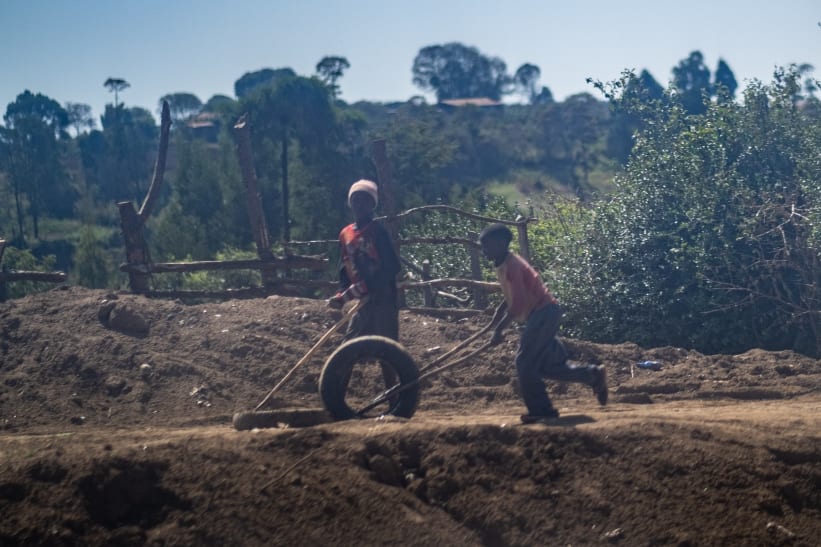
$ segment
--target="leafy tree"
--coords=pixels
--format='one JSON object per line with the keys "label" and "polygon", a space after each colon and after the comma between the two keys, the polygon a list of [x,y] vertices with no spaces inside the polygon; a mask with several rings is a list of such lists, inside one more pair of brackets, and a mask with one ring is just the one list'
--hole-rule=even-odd
{"label": "leafy tree", "polygon": [[114,106],[116,109],[119,106],[118,93],[130,87],[130,83],[128,83],[125,79],[119,78],[114,78],[110,77],[104,82],[104,86],[110,91],[108,92],[113,92],[115,97]]}
{"label": "leafy tree", "polygon": [[27,90],[17,96],[15,101],[7,106],[4,120],[8,126],[13,127],[34,119],[49,128],[55,136],[59,135],[69,123],[68,114],[56,101],[40,93],[34,94]]}
{"label": "leafy tree", "polygon": [[710,81],[710,70],[705,66],[702,53],[698,51],[692,51],[688,58],[681,61],[673,70],[673,84],[679,100],[689,114],[701,114],[706,111],[705,96],[710,96],[712,92]]}
{"label": "leafy tree", "polygon": [[93,130],[96,124],[92,114],[92,108],[89,104],[67,102],[64,107],[67,114],[67,124],[74,128],[75,132],[75,136],[79,136],[83,129]]}
{"label": "leafy tree", "polygon": [[[333,143],[337,133],[336,117],[331,100],[329,89],[316,79],[300,77],[282,79],[275,86],[263,86],[255,93],[243,100],[240,106],[241,111],[248,113],[252,124],[252,135],[258,174],[270,183],[279,179],[280,217],[268,219],[273,233],[280,226],[283,239],[290,240],[291,217],[290,212],[292,162],[296,156],[301,167],[298,183],[302,190],[317,197],[314,207],[339,193],[320,191],[334,180],[332,172],[322,172],[330,158],[334,157]],[[318,212],[305,219],[315,220],[322,217]],[[267,215],[273,208],[274,203],[270,203],[265,208]],[[313,172],[312,166],[319,172]]]}
{"label": "leafy tree", "polygon": [[664,89],[645,68],[637,77],[632,71],[625,72],[622,79],[605,89],[605,85],[598,81],[593,85],[601,91],[610,102],[613,113],[607,138],[607,152],[609,156],[616,159],[622,164],[626,163],[633,146],[633,134],[642,127],[643,122],[640,116],[635,114],[633,110],[640,109],[640,105],[646,105],[652,108],[652,104],[664,100]]}
{"label": "leafy tree", "polygon": [[159,133],[155,120],[149,111],[140,107],[126,108],[121,104],[116,107],[108,103],[102,118],[102,131],[93,131],[79,142],[86,171],[86,180],[95,187],[100,198],[110,203],[126,200],[140,202],[145,196],[153,169],[153,162],[156,156],[156,141]]}
{"label": "leafy tree", "polygon": [[433,45],[422,48],[415,57],[412,70],[414,84],[424,90],[435,91],[438,100],[461,98],[486,97],[498,101],[507,91],[511,80],[507,73],[506,63],[497,57],[489,57],[482,54],[475,47],[469,47],[457,42],[440,45]]}
{"label": "leafy tree", "polygon": [[205,104],[203,105],[202,110],[206,112],[215,112],[219,113],[233,109],[236,104],[235,100],[225,95],[216,94],[207,100]]}
{"label": "leafy tree", "polygon": [[553,95],[549,88],[543,85],[541,89],[532,99],[532,104],[537,105],[542,105],[551,104],[555,102]]}
{"label": "leafy tree", "polygon": [[3,138],[5,145],[5,170],[12,185],[20,237],[24,238],[24,210],[32,220],[34,237],[39,239],[39,224],[42,213],[49,213],[64,217],[71,214],[76,194],[70,186],[61,163],[61,151],[58,135],[64,135],[64,129],[68,123],[68,114],[57,102],[41,94],[33,94],[27,90],[8,105],[4,118],[6,126]]}
{"label": "leafy tree", "polygon": [[168,102],[172,122],[179,123],[199,113],[202,109],[203,105],[199,98],[195,95],[187,92],[178,92],[167,94],[160,98],[158,102],[160,112],[164,102]]}
{"label": "leafy tree", "polygon": [[261,86],[272,86],[281,80],[295,77],[296,73],[291,68],[285,67],[286,68],[273,69],[267,68],[251,72],[247,72],[234,83],[235,96],[241,99],[246,97],[253,91]]}
{"label": "leafy tree", "polygon": [[333,56],[325,56],[316,64],[316,72],[322,81],[330,88],[332,96],[335,98],[339,95],[339,89],[337,82],[343,75],[345,70],[350,69],[350,64],[345,57]]}
{"label": "leafy tree", "polygon": [[661,100],[664,96],[664,88],[657,81],[648,70],[643,69],[639,75],[637,82],[631,82],[632,86],[628,93],[633,93],[637,95],[636,98],[644,102],[648,102]]}
{"label": "leafy tree", "polygon": [[452,165],[456,156],[457,143],[449,137],[443,118],[432,108],[427,108],[422,112],[404,111],[393,117],[384,134],[388,147],[388,154],[395,184],[397,205],[404,207],[433,203],[449,197],[450,183],[442,183],[448,179],[444,175],[444,169]]}
{"label": "leafy tree", "polygon": [[542,140],[545,151],[544,160],[548,168],[562,180],[566,181],[579,197],[586,198],[591,189],[589,175],[597,161],[598,151],[597,143],[602,139],[608,113],[606,106],[588,93],[579,93],[567,98],[564,102],[542,111],[539,118],[542,129]]}
{"label": "leafy tree", "polygon": [[540,70],[538,66],[529,63],[525,63],[518,68],[513,78],[514,84],[519,92],[528,102],[533,103],[538,95],[537,88],[537,83],[540,76]]}
{"label": "leafy tree", "polygon": [[809,98],[814,98],[816,92],[819,88],[819,82],[814,78],[811,75],[814,70],[814,65],[807,63],[802,63],[797,65],[796,69],[801,78],[803,78],[803,90]]}
{"label": "leafy tree", "polygon": [[[174,140],[178,161],[170,182],[171,194],[169,202],[150,225],[152,232],[152,250],[154,255],[170,260],[188,256],[197,260],[212,259],[218,251],[234,241],[228,232],[245,235],[249,232],[241,228],[248,224],[246,213],[236,227],[230,222],[235,217],[224,193],[226,178],[234,185],[240,185],[234,165],[224,165],[222,145],[216,154],[212,146],[199,140],[188,139],[184,134],[176,134]],[[181,227],[186,233],[181,235]]]}
{"label": "leafy tree", "polygon": [[597,205],[583,240],[573,244],[585,250],[566,262],[560,281],[575,334],[607,342],[630,340],[646,345],[672,345],[705,351],[738,352],[754,347],[769,349],[790,348],[817,355],[821,354],[818,314],[821,298],[815,287],[821,286],[818,221],[821,217],[821,164],[817,161],[821,138],[821,126],[792,103],[799,75],[794,70],[780,72],[769,87],[756,82],[746,88],[743,102],[710,103],[702,116],[691,118],[678,102],[635,103],[636,113],[645,120],[624,174],[617,177],[617,189],[611,198]]}
{"label": "leafy tree", "polygon": [[82,228],[79,242],[74,257],[74,275],[77,284],[91,288],[108,288],[112,270],[111,265],[103,249],[103,242],[95,235],[95,227],[90,224],[84,224]]}
{"label": "leafy tree", "polygon": [[[732,71],[725,61],[720,58],[714,76],[714,88],[719,99],[720,100],[731,100],[735,98],[735,93],[738,87],[738,84]],[[726,94],[719,91],[722,88],[726,90]]]}

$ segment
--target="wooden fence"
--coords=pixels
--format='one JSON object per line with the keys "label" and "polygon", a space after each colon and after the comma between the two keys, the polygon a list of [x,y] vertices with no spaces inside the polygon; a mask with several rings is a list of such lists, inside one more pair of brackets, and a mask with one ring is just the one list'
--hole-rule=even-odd
{"label": "wooden fence", "polygon": [[7,296],[7,283],[18,281],[30,281],[54,283],[60,283],[65,282],[67,277],[64,272],[56,271],[51,272],[33,271],[7,270],[1,265],[6,244],[6,240],[0,239],[0,302],[6,300]]}
{"label": "wooden fence", "polygon": [[[330,266],[327,255],[303,255],[292,253],[294,249],[319,245],[331,250],[338,244],[337,240],[287,241],[283,243],[284,256],[277,257],[273,255],[254,168],[249,128],[244,116],[234,126],[235,146],[245,190],[247,211],[255,242],[257,259],[243,260],[155,263],[151,261],[144,236],[144,226],[159,193],[163,180],[170,124],[168,104],[163,103],[159,148],[153,177],[146,197],[138,213],[131,202],[118,203],[127,261],[119,269],[128,274],[130,290],[149,296],[186,298],[212,298],[216,299],[258,297],[274,294],[293,295],[303,293],[306,288],[318,289],[328,295],[336,290],[337,282],[327,280]],[[500,290],[498,284],[482,281],[479,247],[474,233],[442,238],[398,238],[400,225],[406,218],[432,211],[442,211],[487,223],[499,222],[515,227],[519,241],[520,253],[529,259],[527,224],[535,219],[520,218],[515,221],[502,220],[466,212],[448,205],[433,205],[397,212],[391,172],[384,140],[372,142],[372,156],[377,172],[381,205],[386,215],[378,219],[385,223],[401,257],[401,246],[420,243],[435,244],[461,244],[469,249],[471,268],[471,279],[431,279],[430,264],[415,264],[402,257],[402,263],[420,277],[422,281],[403,281],[399,283],[401,304],[405,308],[405,290],[422,290],[426,309],[435,309],[438,295],[465,303],[465,300],[439,289],[454,287],[470,288],[473,311],[486,308],[486,293]],[[151,290],[150,278],[154,274],[237,269],[256,270],[261,273],[262,286],[218,291],[178,290]],[[463,306],[461,310],[449,309],[449,313],[470,313]],[[307,271],[308,275],[294,276],[294,271]]]}

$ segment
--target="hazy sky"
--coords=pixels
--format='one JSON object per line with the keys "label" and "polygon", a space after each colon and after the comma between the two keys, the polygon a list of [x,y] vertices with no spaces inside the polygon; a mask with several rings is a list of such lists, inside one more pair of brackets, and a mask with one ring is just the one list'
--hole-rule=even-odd
{"label": "hazy sky", "polygon": [[598,94],[584,79],[613,80],[626,68],[647,69],[665,86],[673,68],[693,50],[700,50],[712,72],[721,57],[729,64],[740,84],[755,78],[770,83],[774,67],[806,62],[818,67],[814,75],[821,79],[821,0],[696,0],[686,1],[636,0],[507,0],[342,0],[0,0],[0,114],[24,89],[42,93],[63,104],[70,101],[91,104],[96,119],[113,97],[102,84],[109,77],[125,78],[132,86],[119,95],[127,106],[142,106],[156,114],[158,98],[167,93],[181,91],[195,93],[203,102],[215,94],[233,95],[233,83],[245,73],[263,68],[291,67],[301,75],[310,75],[323,55],[345,56],[352,65],[340,82],[343,100],[396,101],[423,93],[412,84],[411,69],[415,55],[425,46],[457,41],[505,61],[511,74],[526,61],[541,67],[541,84],[549,87],[558,101],[583,90]]}

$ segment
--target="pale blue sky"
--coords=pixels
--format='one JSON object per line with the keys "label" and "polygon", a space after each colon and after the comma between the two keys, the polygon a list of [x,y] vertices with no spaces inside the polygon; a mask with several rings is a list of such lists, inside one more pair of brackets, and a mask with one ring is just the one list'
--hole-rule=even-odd
{"label": "pale blue sky", "polygon": [[559,101],[576,92],[596,92],[584,79],[613,80],[626,68],[647,69],[665,86],[675,65],[693,50],[700,50],[712,72],[721,57],[728,63],[742,87],[750,78],[770,82],[774,67],[806,62],[816,66],[815,76],[821,78],[821,0],[706,0],[678,1],[622,0],[618,1],[486,0],[293,0],[0,0],[0,114],[25,89],[45,94],[60,102],[90,103],[96,119],[113,97],[101,84],[109,77],[122,77],[132,85],[119,96],[127,106],[143,106],[156,114],[158,98],[169,92],[194,92],[203,102],[215,94],[233,95],[233,84],[243,73],[264,68],[292,67],[299,74],[310,75],[323,55],[344,55],[352,65],[340,82],[343,100],[395,101],[422,94],[412,83],[411,64],[421,47],[457,41],[505,61],[511,74],[525,61],[541,67],[541,85],[547,85]]}

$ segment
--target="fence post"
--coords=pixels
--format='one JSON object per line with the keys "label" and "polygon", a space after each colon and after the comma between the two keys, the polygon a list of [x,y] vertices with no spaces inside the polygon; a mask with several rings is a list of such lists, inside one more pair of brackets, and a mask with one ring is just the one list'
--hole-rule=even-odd
{"label": "fence post", "polygon": [[520,254],[526,261],[530,262],[530,251],[527,230],[528,219],[526,219],[520,215],[516,219],[517,225],[518,239]]}
{"label": "fence post", "polygon": [[[382,205],[381,209],[389,219],[397,213],[396,202],[393,184],[392,173],[387,156],[386,147],[386,141],[383,139],[377,139],[372,141],[371,146],[372,158],[377,171],[380,199]],[[397,221],[390,219],[387,226],[391,239],[394,243],[397,255],[398,257],[401,251],[398,236],[398,228]],[[406,295],[404,289],[398,290],[398,303],[399,307],[406,307]]]}
{"label": "fence post", "polygon": [[131,201],[117,203],[120,214],[123,237],[126,250],[126,261],[130,264],[147,266],[144,272],[129,271],[129,287],[136,294],[148,292],[150,276],[148,272],[149,254],[143,235],[143,224]]}
{"label": "fence post", "polygon": [[170,115],[170,108],[167,101],[163,101],[161,116],[160,138],[156,163],[154,173],[147,194],[139,211],[138,215],[141,221],[145,223],[153,208],[154,204],[158,198],[163,180],[166,162],[171,122]]}
{"label": "fence post", "polygon": [[[263,261],[273,259],[273,254],[270,243],[268,231],[257,183],[257,179],[253,163],[252,148],[249,128],[244,115],[239,118],[234,127],[234,131],[237,155],[246,192],[246,205],[253,235],[255,240],[258,257]],[[273,270],[263,268],[261,272],[263,284],[267,286],[275,281],[275,274]]]}
{"label": "fence post", "polygon": [[[425,307],[436,307],[436,296],[433,290],[430,286],[426,286],[423,290],[424,300]],[[427,281],[431,280],[431,265],[429,260],[425,259],[422,263],[422,280]]]}
{"label": "fence post", "polygon": [[[479,249],[475,246],[469,246],[471,273],[472,280],[481,281],[482,277],[481,264],[479,254]],[[487,306],[487,301],[483,289],[477,287],[472,289],[474,304],[474,308],[479,309],[485,309]],[[475,241],[479,235],[474,232],[469,232],[468,235],[470,239]]]}

